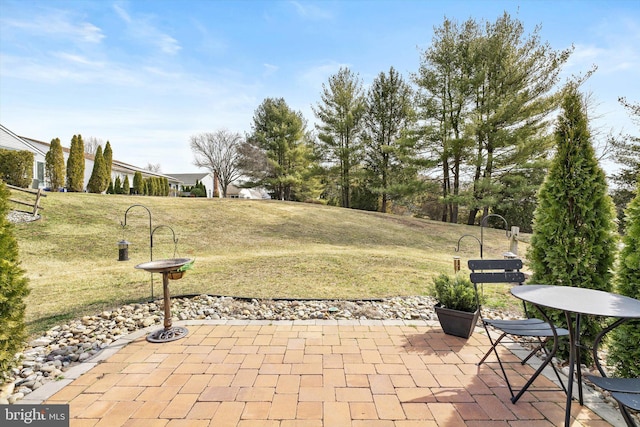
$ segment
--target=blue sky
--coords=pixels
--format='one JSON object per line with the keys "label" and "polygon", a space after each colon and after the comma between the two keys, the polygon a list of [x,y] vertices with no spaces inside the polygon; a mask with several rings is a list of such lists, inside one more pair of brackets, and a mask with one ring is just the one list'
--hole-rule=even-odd
{"label": "blue sky", "polygon": [[350,67],[367,87],[377,74],[393,66],[407,79],[419,69],[420,52],[430,45],[434,27],[441,25],[445,17],[462,22],[469,18],[494,21],[505,11],[522,22],[528,35],[540,24],[540,39],[558,50],[574,45],[575,50],[562,75],[582,74],[597,64],[598,70],[582,89],[591,92],[596,105],[593,125],[602,130],[640,134],[640,130],[617,101],[619,95],[640,103],[640,1],[421,1],[417,0],[275,1],[156,0],[148,1],[70,0],[0,0],[0,123],[20,135],[47,141],[58,136],[66,147],[74,133],[111,141],[115,158],[140,166],[159,163],[164,174],[196,171],[189,145],[189,136],[224,128],[242,133],[250,131],[254,111],[266,97],[283,97],[292,109],[301,111],[312,128],[315,119],[311,107],[318,104],[323,83],[342,66]]}

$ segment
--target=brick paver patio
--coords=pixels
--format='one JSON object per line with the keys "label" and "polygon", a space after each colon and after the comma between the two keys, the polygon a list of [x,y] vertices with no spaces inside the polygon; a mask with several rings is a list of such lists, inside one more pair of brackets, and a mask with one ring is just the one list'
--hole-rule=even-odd
{"label": "brick paver patio", "polygon": [[[212,427],[238,426],[243,427],[339,427],[520,426],[525,427],[562,425],[564,417],[564,394],[551,380],[541,376],[516,405],[510,402],[508,389],[492,363],[477,367],[476,363],[488,347],[488,338],[478,329],[469,340],[444,335],[437,323],[418,321],[287,321],[282,322],[248,321],[204,322],[177,323],[188,326],[189,336],[171,343],[153,344],[144,339],[149,330],[139,332],[99,354],[98,358],[68,371],[64,380],[46,385],[32,394],[24,403],[36,403],[40,395],[46,403],[70,403],[71,426]],[[621,422],[614,408],[588,397],[591,406],[609,421],[604,419],[586,406],[573,405],[574,426],[607,426]],[[531,375],[532,367],[514,364],[513,377]],[[506,357],[516,360],[516,356],[503,348]],[[558,391],[537,391],[550,386]],[[524,376],[515,381],[524,383]]]}

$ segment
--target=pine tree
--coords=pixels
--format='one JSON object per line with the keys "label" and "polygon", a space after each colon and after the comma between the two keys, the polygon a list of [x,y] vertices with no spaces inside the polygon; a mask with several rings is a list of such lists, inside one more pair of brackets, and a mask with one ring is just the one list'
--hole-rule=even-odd
{"label": "pine tree", "polygon": [[19,266],[19,256],[18,245],[14,235],[12,224],[7,220],[9,192],[1,179],[0,182],[0,323],[2,327],[0,335],[0,382],[9,372],[17,360],[15,356],[25,346],[23,341],[27,338],[24,320],[25,308],[24,300],[28,294],[28,283],[23,271]]}
{"label": "pine tree", "polygon": [[[533,274],[529,282],[563,286],[571,286],[609,291],[612,287],[612,272],[617,240],[614,205],[607,191],[605,174],[598,164],[591,142],[586,116],[580,94],[574,85],[568,85],[562,104],[563,109],[556,126],[555,137],[557,151],[547,176],[538,194],[538,206],[535,212],[533,231],[528,256]],[[596,318],[583,318],[581,341],[588,345],[592,343],[601,328]],[[565,317],[560,313],[552,313],[552,321],[566,327]],[[590,359],[590,352],[581,352],[583,362],[588,363]],[[561,356],[569,354],[566,343],[561,343]]]}
{"label": "pine tree", "polygon": [[112,180],[110,180],[109,183],[107,190],[107,194],[115,194],[114,191],[114,185]]}
{"label": "pine tree", "polygon": [[74,135],[71,140],[70,151],[67,161],[67,190],[74,192],[82,192],[84,187],[84,173],[85,169],[84,152],[84,144],[81,135]]}
{"label": "pine tree", "polygon": [[[636,299],[640,299],[640,176],[636,185],[636,196],[629,204],[625,212],[626,216],[626,227],[623,239],[624,246],[619,257],[616,281],[617,286],[616,291],[621,294]],[[640,376],[640,328],[640,321],[636,320],[623,324],[612,331],[612,340],[608,354],[608,360],[614,367],[617,376],[631,378]]]}
{"label": "pine tree", "polygon": [[353,175],[361,166],[361,159],[363,155],[363,148],[359,137],[363,126],[363,116],[366,108],[364,90],[359,76],[346,68],[341,68],[337,74],[332,75],[329,79],[328,85],[324,84],[321,96],[321,101],[313,110],[320,123],[315,126],[318,131],[319,147],[333,167],[335,172],[339,177],[337,185],[340,190],[340,205],[347,208],[351,208],[351,194],[354,181]]}
{"label": "pine tree", "polygon": [[50,147],[45,157],[45,165],[46,175],[49,181],[49,185],[52,191],[56,191],[60,188],[64,186],[65,178],[65,167],[63,151],[59,138],[51,139]]}
{"label": "pine tree", "polygon": [[102,147],[98,146],[96,153],[94,157],[94,163],[92,173],[89,180],[87,187],[87,191],[93,193],[101,193],[105,190],[104,185],[106,168],[105,163],[102,152]]}
{"label": "pine tree", "polygon": [[388,74],[380,73],[373,82],[366,100],[366,112],[364,116],[365,135],[364,140],[365,159],[367,173],[373,192],[379,194],[381,200],[379,208],[381,212],[388,212],[388,202],[397,195],[421,191],[417,171],[410,166],[416,156],[415,144],[402,134],[411,128],[415,119],[415,115],[412,104],[413,95],[411,88],[397,71],[391,66]]}
{"label": "pine tree", "polygon": [[128,177],[128,175],[125,175],[125,178],[124,178],[122,190],[123,190],[123,194],[128,195],[130,194],[130,185]]}

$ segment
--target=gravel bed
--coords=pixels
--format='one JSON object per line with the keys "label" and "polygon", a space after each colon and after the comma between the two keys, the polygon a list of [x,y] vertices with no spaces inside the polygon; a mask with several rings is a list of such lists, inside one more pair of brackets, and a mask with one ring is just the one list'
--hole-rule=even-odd
{"label": "gravel bed", "polygon": [[40,215],[34,215],[29,213],[18,211],[12,210],[7,213],[7,218],[10,223],[20,223],[31,222],[40,219]]}

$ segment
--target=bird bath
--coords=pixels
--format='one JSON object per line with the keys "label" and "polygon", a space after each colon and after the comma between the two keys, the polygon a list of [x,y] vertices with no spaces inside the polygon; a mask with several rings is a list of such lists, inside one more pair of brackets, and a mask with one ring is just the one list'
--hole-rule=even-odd
{"label": "bird bath", "polygon": [[173,259],[166,259],[147,262],[136,265],[135,268],[144,270],[151,273],[161,273],[163,277],[164,307],[164,329],[159,330],[152,333],[147,336],[147,341],[157,343],[174,341],[183,338],[188,334],[188,330],[183,327],[172,327],[170,304],[171,305],[169,290],[169,274],[176,271],[181,267],[190,262],[191,260],[187,258],[175,258]]}

